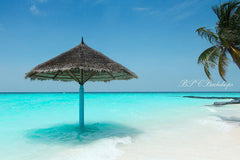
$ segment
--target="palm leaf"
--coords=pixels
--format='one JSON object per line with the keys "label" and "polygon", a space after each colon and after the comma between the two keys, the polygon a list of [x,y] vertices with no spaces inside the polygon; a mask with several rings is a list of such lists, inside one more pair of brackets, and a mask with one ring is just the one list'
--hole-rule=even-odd
{"label": "palm leaf", "polygon": [[235,63],[239,68],[240,70],[240,50],[236,48],[231,46],[230,48],[232,48],[228,50],[232,58]]}
{"label": "palm leaf", "polygon": [[196,30],[199,36],[207,40],[211,43],[215,45],[211,47],[202,52],[198,59],[198,64],[204,64],[204,70],[208,78],[211,80],[211,76],[210,69],[211,69],[218,65],[218,70],[220,75],[225,82],[225,78],[226,70],[229,59],[227,58],[226,53],[230,54],[234,62],[240,68],[240,35],[239,37],[240,29],[240,0],[229,0],[229,2],[226,2],[217,6],[213,6],[212,8],[214,12],[217,16],[218,20],[217,24],[215,28],[216,29],[215,33],[208,29],[202,27]]}
{"label": "palm leaf", "polygon": [[207,62],[204,66],[204,71],[209,80],[213,80],[211,78],[211,74],[209,70],[210,70],[210,68]]}
{"label": "palm leaf", "polygon": [[209,29],[204,28],[206,27],[200,27],[202,28],[198,28],[196,31],[198,34],[200,36],[204,39],[208,40],[209,42],[213,44],[217,42],[218,38],[218,36],[213,32]]}
{"label": "palm leaf", "polygon": [[225,8],[227,4],[228,3],[223,3],[225,4],[216,5],[212,7],[212,9],[217,16],[220,21],[224,18],[222,17],[226,14],[224,14]]}
{"label": "palm leaf", "polygon": [[220,49],[215,46],[214,46],[212,47],[211,47],[207,49],[199,56],[198,60],[198,64],[200,63],[204,65],[204,69],[206,76],[207,74],[208,79],[212,80],[211,79],[211,76],[210,69],[215,67],[217,65],[217,61],[219,57],[219,53]]}
{"label": "palm leaf", "polygon": [[[223,38],[235,37],[236,33],[233,33],[232,31],[239,27],[236,22],[239,21],[239,6],[240,2],[236,0],[233,0],[226,3],[222,4],[221,5],[212,7],[213,10],[218,17],[219,21],[217,22],[216,31],[219,35],[220,36],[225,37]],[[237,33],[239,33],[238,31]]]}
{"label": "palm leaf", "polygon": [[237,0],[234,0],[227,2],[223,4],[217,5],[212,7],[212,9],[216,15],[217,15],[220,22],[224,22],[224,24],[229,24],[230,21],[232,16],[234,15],[239,6],[240,2]]}
{"label": "palm leaf", "polygon": [[202,52],[198,59],[198,64],[202,63],[203,64],[204,64],[206,60],[209,55],[210,54],[215,51],[217,47],[215,46],[213,46],[209,48]]}
{"label": "palm leaf", "polygon": [[231,0],[233,1],[229,1],[227,4],[226,11],[227,15],[229,18],[229,20],[231,16],[232,17],[235,13],[238,8],[238,7],[240,3],[238,0]]}
{"label": "palm leaf", "polygon": [[223,80],[226,81],[225,77],[226,71],[226,70],[228,63],[229,59],[226,57],[225,50],[222,54],[221,53],[219,57],[218,70],[220,75]]}

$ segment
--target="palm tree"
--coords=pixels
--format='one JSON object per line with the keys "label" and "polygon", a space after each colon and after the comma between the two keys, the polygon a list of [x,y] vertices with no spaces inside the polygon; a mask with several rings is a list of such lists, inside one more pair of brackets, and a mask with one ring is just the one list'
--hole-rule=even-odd
{"label": "palm tree", "polygon": [[199,36],[200,36],[204,39],[208,40],[213,46],[209,48],[202,52],[198,59],[198,64],[202,64],[204,66],[204,70],[208,78],[211,80],[211,75],[209,70],[213,68],[218,65],[218,70],[220,75],[225,82],[225,78],[226,70],[228,64],[229,58],[229,54],[236,65],[240,68],[240,2],[237,0],[232,0],[222,4],[218,6],[213,6],[212,8],[214,12],[218,17],[218,21],[215,28],[215,33],[208,29],[202,27],[196,30]]}

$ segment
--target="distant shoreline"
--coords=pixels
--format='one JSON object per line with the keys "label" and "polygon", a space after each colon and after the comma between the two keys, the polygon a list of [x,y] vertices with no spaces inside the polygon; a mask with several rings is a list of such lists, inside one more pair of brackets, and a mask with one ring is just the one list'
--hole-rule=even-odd
{"label": "distant shoreline", "polygon": [[195,96],[182,96],[185,98],[191,98],[204,99],[232,99],[239,100],[240,98],[240,97],[209,97]]}
{"label": "distant shoreline", "polygon": [[209,106],[221,106],[231,104],[240,104],[240,97],[209,97],[195,96],[183,96],[183,98],[188,98],[203,99],[232,99],[231,101],[221,102],[214,102],[213,105],[206,105]]}

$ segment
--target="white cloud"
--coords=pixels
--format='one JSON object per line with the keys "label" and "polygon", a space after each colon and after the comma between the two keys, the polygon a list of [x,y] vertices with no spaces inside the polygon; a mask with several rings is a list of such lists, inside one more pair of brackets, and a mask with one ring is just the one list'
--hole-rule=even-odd
{"label": "white cloud", "polygon": [[48,0],[31,0],[31,5],[29,9],[30,9],[31,13],[37,15],[41,15],[39,14],[43,15],[43,13],[37,6],[43,3],[48,2]]}
{"label": "white cloud", "polygon": [[33,14],[38,15],[41,13],[37,7],[35,6],[37,5],[32,5],[30,8],[30,10]]}
{"label": "white cloud", "polygon": [[160,18],[164,18],[163,19],[170,16],[173,17],[172,19],[177,21],[186,19],[187,18],[195,14],[197,12],[195,11],[196,7],[199,7],[198,4],[199,3],[208,0],[184,0],[184,1],[164,10],[162,8],[161,10],[156,8],[154,10],[154,7],[150,8],[144,7],[137,7],[132,9],[135,11],[145,11],[146,13],[147,14],[157,16]]}
{"label": "white cloud", "polygon": [[174,16],[175,18],[175,20],[180,21],[178,20],[183,20],[195,14],[196,10],[195,12],[194,6],[200,1],[198,0],[186,0],[170,8],[166,11],[166,14],[170,15],[169,14]]}
{"label": "white cloud", "polygon": [[177,13],[182,12],[185,10],[190,8],[200,0],[186,0],[182,2],[177,4],[174,6],[168,9],[167,12],[173,12]]}

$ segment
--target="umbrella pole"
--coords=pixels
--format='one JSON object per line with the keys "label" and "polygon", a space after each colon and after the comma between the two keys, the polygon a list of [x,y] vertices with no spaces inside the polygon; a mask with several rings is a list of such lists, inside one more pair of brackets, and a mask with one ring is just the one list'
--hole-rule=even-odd
{"label": "umbrella pole", "polygon": [[83,84],[80,84],[79,95],[79,123],[80,127],[83,127],[84,125],[84,88]]}

